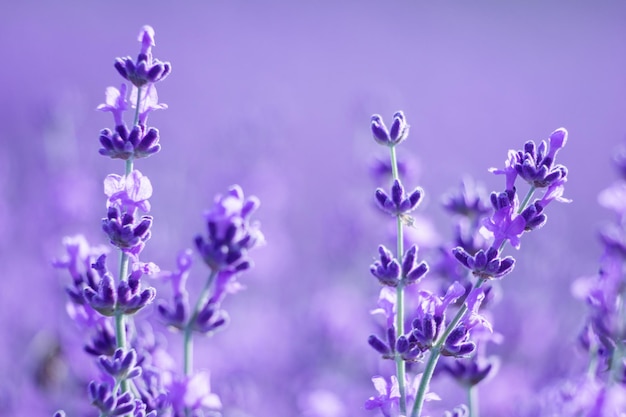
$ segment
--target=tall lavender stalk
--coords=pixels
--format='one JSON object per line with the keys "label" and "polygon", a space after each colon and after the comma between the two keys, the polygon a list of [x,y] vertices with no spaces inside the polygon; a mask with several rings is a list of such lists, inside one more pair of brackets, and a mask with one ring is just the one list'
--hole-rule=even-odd
{"label": "tall lavender stalk", "polygon": [[[490,246],[470,254],[462,247],[453,248],[452,255],[474,276],[474,281],[468,289],[455,280],[441,297],[428,291],[418,291],[417,309],[410,318],[411,330],[405,332],[404,289],[407,285],[418,282],[428,270],[426,263],[416,264],[417,247],[413,246],[405,255],[402,246],[402,224],[412,225],[414,220],[407,214],[416,207],[423,193],[420,188],[407,195],[397,175],[395,146],[408,137],[408,128],[403,112],[397,112],[392,127],[388,131],[379,115],[372,116],[372,131],[376,142],[391,148],[391,164],[395,179],[389,196],[383,189],[376,190],[376,199],[381,209],[396,218],[398,239],[396,255],[381,245],[379,249],[380,259],[371,266],[371,272],[383,286],[395,288],[396,298],[390,302],[388,290],[382,289],[380,305],[387,314],[387,327],[385,341],[376,335],[370,336],[368,343],[386,359],[393,359],[396,365],[396,375],[389,379],[377,376],[373,380],[379,395],[368,400],[366,409],[380,408],[385,417],[398,415],[416,417],[421,417],[425,399],[433,398],[434,394],[427,394],[431,379],[441,355],[464,359],[476,351],[475,334],[485,330],[492,331],[491,324],[478,312],[485,298],[485,285],[489,280],[500,279],[512,271],[516,260],[510,256],[502,257],[507,242],[519,249],[521,235],[543,226],[547,219],[543,209],[552,201],[569,201],[561,197],[567,177],[567,168],[554,163],[555,155],[566,144],[567,132],[562,128],[550,134],[549,142],[543,141],[538,145],[529,140],[521,151],[510,151],[504,169],[491,169],[495,174],[505,174],[506,184],[504,192],[491,194],[492,214],[481,222],[483,228],[492,235]],[[423,372],[413,383],[406,373],[406,362],[424,362]],[[452,414],[477,417],[476,396],[470,389],[469,408],[459,408]],[[530,185],[521,203],[517,197],[516,181],[519,177]],[[541,189],[545,190],[542,197],[531,202],[534,194]],[[462,302],[456,311],[454,306],[457,301]],[[445,316],[451,314],[453,318],[448,322]]]}
{"label": "tall lavender stalk", "polygon": [[[193,309],[188,304],[189,295],[185,287],[191,260],[191,251],[182,252],[178,260],[178,272],[160,274],[170,279],[174,290],[173,308],[161,301],[158,310],[166,325],[183,331],[184,358],[181,371],[171,368],[172,359],[163,349],[148,323],[135,323],[132,316],[154,301],[156,289],[142,285],[142,276],[161,273],[157,265],[138,259],[149,237],[153,218],[149,216],[152,187],[150,180],[134,167],[134,161],[157,153],[160,149],[158,129],[147,125],[148,113],[168,106],[159,103],[155,85],[171,72],[171,64],[153,58],[154,30],[145,25],[139,36],[141,49],[136,61],[129,57],[115,59],[115,69],[132,85],[130,93],[124,82],[119,89],[110,86],[106,92],[106,102],[97,109],[112,113],[115,125],[114,130],[104,129],[100,132],[101,155],[125,161],[124,175],[110,174],[104,179],[104,190],[107,197],[107,215],[102,221],[102,228],[110,243],[119,253],[117,278],[108,270],[106,263],[108,248],[90,246],[82,236],[65,239],[66,258],[55,262],[55,266],[68,270],[74,284],[66,290],[71,300],[67,310],[76,323],[92,335],[85,348],[86,352],[94,356],[102,375],[89,383],[88,394],[91,404],[99,410],[100,417],[116,416],[153,417],[159,415],[197,417],[221,408],[220,399],[210,389],[208,373],[195,371],[193,365],[193,333],[210,334],[227,324],[227,315],[220,307],[225,295],[237,288],[237,276],[253,264],[246,253],[264,241],[258,223],[249,220],[260,203],[256,197],[244,198],[240,186],[233,186],[225,196],[217,196],[213,206],[205,215],[208,237],[198,236],[195,241],[198,252],[211,271]],[[129,129],[123,119],[124,113],[134,107],[133,126]]]}

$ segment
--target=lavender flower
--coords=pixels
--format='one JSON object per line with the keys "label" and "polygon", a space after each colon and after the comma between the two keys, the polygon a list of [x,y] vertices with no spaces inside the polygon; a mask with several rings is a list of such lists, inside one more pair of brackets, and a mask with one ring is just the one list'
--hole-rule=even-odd
{"label": "lavender flower", "polygon": [[195,239],[195,244],[205,263],[214,271],[222,271],[241,272],[251,267],[251,261],[247,255],[249,250],[260,245],[264,242],[264,237],[260,231],[258,223],[251,223],[249,219],[259,206],[260,202],[255,196],[245,198],[242,189],[236,185],[231,187],[226,195],[216,197],[213,207],[205,215],[208,232],[208,238],[198,235]]}
{"label": "lavender flower", "polygon": [[419,204],[423,195],[423,191],[421,188],[417,187],[414,191],[407,195],[399,179],[395,179],[391,189],[391,196],[387,195],[382,188],[378,188],[375,194],[377,202],[381,210],[395,216],[408,213],[414,210]]}
{"label": "lavender flower", "polygon": [[510,273],[513,269],[515,262],[514,258],[509,256],[502,259],[498,257],[498,250],[492,246],[486,252],[481,249],[473,256],[467,253],[462,247],[458,247],[452,250],[453,255],[460,263],[471,271],[474,276],[485,279],[501,278]]}
{"label": "lavender flower", "polygon": [[[130,160],[144,158],[151,156],[159,152],[161,148],[159,141],[160,137],[159,130],[153,127],[147,128],[142,124],[135,125],[130,131],[124,124],[116,126],[114,132],[107,128],[101,130],[99,137],[99,141],[102,146],[99,151],[102,156],[106,156],[115,159]],[[145,115],[142,113],[144,120],[147,115],[146,111]]]}
{"label": "lavender flower", "polygon": [[409,130],[409,126],[406,121],[403,111],[399,111],[394,114],[391,129],[388,130],[383,121],[381,115],[373,115],[371,118],[371,128],[374,138],[379,144],[389,146],[394,146],[405,140],[408,136]]}
{"label": "lavender flower", "polygon": [[112,357],[106,356],[104,355],[98,358],[98,365],[104,372],[118,380],[135,378],[141,375],[142,369],[137,366],[137,355],[133,349],[126,352],[122,349],[117,349]]}
{"label": "lavender flower", "polygon": [[141,50],[135,63],[131,57],[117,58],[115,62],[115,67],[122,77],[128,80],[135,86],[139,88],[144,86],[149,83],[155,83],[162,80],[167,77],[171,71],[171,64],[168,62],[163,62],[152,57],[152,47],[155,46],[154,33],[154,29],[149,26],[144,26],[138,38],[142,45]]}

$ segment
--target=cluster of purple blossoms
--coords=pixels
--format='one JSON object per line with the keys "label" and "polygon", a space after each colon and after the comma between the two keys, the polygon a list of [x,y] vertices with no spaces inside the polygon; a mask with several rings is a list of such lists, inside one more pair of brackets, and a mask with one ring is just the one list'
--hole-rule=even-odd
{"label": "cluster of purple blossoms", "polygon": [[[153,155],[160,151],[159,130],[146,126],[150,111],[168,108],[159,103],[155,84],[166,78],[171,71],[170,63],[153,58],[154,30],[146,25],[140,33],[141,50],[136,60],[129,57],[115,59],[115,69],[133,86],[129,95],[126,83],[119,88],[109,87],[106,92],[106,102],[97,109],[112,113],[115,125],[114,130],[105,129],[100,132],[101,155],[125,161],[124,175],[109,174],[104,181],[107,215],[102,220],[102,229],[112,246],[118,249],[119,269],[115,274],[107,268],[108,247],[91,247],[82,236],[66,238],[64,242],[67,255],[54,263],[55,267],[67,270],[73,282],[66,290],[69,298],[67,310],[71,318],[89,337],[83,349],[95,359],[100,374],[87,385],[87,398],[102,416],[154,417],[158,416],[187,417],[200,417],[221,408],[221,401],[211,390],[208,373],[193,369],[193,333],[211,334],[228,323],[228,315],[220,307],[225,295],[237,290],[237,275],[253,266],[247,252],[265,242],[258,223],[250,220],[260,203],[256,197],[245,198],[240,186],[233,186],[226,195],[217,197],[205,216],[209,238],[197,237],[195,241],[198,252],[211,271],[195,306],[190,305],[186,282],[191,262],[191,251],[183,251],[178,260],[178,272],[162,273],[154,263],[141,261],[140,256],[150,236],[153,219],[150,215],[151,181],[133,166],[135,160]],[[165,325],[183,332],[184,363],[178,371],[153,328],[145,322],[135,322],[136,315],[155,300],[157,290],[144,284],[144,276],[164,276],[171,281],[174,292],[173,303],[159,302],[157,310]],[[134,120],[130,128],[124,123],[124,113],[134,107]],[[66,415],[62,410],[54,415],[60,417]]]}
{"label": "cluster of purple blossoms", "polygon": [[[404,227],[415,225],[410,213],[417,207],[425,192],[418,187],[408,194],[399,178],[395,147],[407,139],[409,128],[403,112],[396,112],[389,130],[379,115],[372,116],[371,129],[376,142],[389,148],[393,180],[390,193],[379,187],[374,195],[381,211],[396,218],[397,246],[395,253],[383,245],[379,246],[379,257],[369,269],[383,287],[376,312],[385,315],[384,337],[370,335],[368,343],[381,357],[395,362],[395,375],[377,376],[373,380],[379,396],[370,398],[365,405],[367,409],[379,408],[385,417],[402,416],[421,417],[425,400],[436,398],[432,393],[427,395],[431,379],[436,371],[448,373],[469,390],[470,403],[446,412],[446,416],[477,416],[476,386],[496,371],[499,360],[485,357],[484,344],[498,339],[484,311],[494,293],[492,281],[510,274],[515,264],[513,256],[501,256],[507,242],[519,249],[522,234],[542,227],[547,219],[544,209],[552,201],[569,201],[562,197],[564,185],[567,180],[567,168],[555,163],[556,154],[567,142],[567,131],[558,129],[538,145],[529,140],[521,151],[510,151],[504,169],[491,169],[495,174],[504,174],[506,178],[505,190],[499,193],[493,192],[488,200],[473,182],[465,180],[460,195],[450,195],[443,205],[457,220],[454,246],[441,246],[442,261],[436,263],[432,272],[445,278],[449,282],[440,295],[425,289],[410,292],[412,299],[406,300],[405,287],[419,283],[430,269],[426,262],[417,262],[417,245],[404,252]],[[516,182],[519,177],[529,184],[529,190],[522,202],[518,200]],[[537,190],[544,190],[543,195],[531,202]],[[405,304],[413,307],[405,313]],[[415,378],[407,374],[418,371]]]}

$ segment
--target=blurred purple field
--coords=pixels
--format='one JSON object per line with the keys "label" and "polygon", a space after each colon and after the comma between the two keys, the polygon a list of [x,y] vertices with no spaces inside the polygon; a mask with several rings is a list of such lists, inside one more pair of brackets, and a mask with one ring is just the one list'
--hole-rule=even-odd
{"label": "blurred purple field", "polygon": [[[386,369],[366,341],[379,322],[372,315],[380,287],[369,271],[379,244],[393,242],[394,222],[376,211],[373,191],[382,183],[372,176],[372,165],[389,157],[371,138],[370,116],[377,112],[389,121],[396,110],[403,110],[411,126],[410,138],[398,149],[400,159],[411,163],[406,188],[422,187],[427,195],[416,213],[420,225],[414,232],[423,259],[434,259],[439,245],[451,240],[454,223],[441,206],[442,197],[470,176],[490,190],[501,191],[503,180],[487,171],[503,165],[509,149],[520,149],[527,140],[543,141],[558,127],[568,128],[569,140],[558,161],[570,170],[564,194],[574,202],[549,206],[547,226],[523,238],[521,248],[504,250],[518,260],[514,271],[501,282],[502,300],[493,309],[492,324],[504,340],[490,349],[502,358],[498,374],[480,386],[481,417],[531,416],[540,393],[585,369],[585,354],[576,343],[587,309],[570,291],[575,279],[596,274],[602,252],[597,231],[613,217],[598,204],[597,195],[619,178],[610,159],[626,137],[626,3],[617,1],[441,2],[293,2],[275,0],[260,2],[114,2],[3,2],[0,6],[0,54],[5,58],[0,106],[0,259],[4,267],[0,311],[0,416],[48,416],[63,407],[70,417],[83,415],[86,385],[95,367],[81,348],[82,339],[66,312],[68,277],[51,268],[51,260],[62,255],[62,237],[82,233],[94,244],[107,244],[100,225],[107,212],[101,182],[108,173],[123,173],[123,163],[98,156],[98,131],[111,125],[110,115],[95,111],[107,87],[122,83],[112,64],[116,56],[136,55],[138,30],[147,23],[156,29],[155,57],[172,62],[173,72],[159,87],[159,99],[170,107],[152,114],[149,124],[160,128],[162,152],[136,165],[152,181],[152,235],[141,258],[168,270],[175,269],[176,256],[206,229],[201,215],[217,195],[235,183],[262,201],[256,215],[268,244],[251,254],[256,266],[240,279],[247,289],[224,302],[232,320],[227,330],[196,342],[196,367],[210,370],[212,389],[222,398],[224,417],[265,416],[341,417],[377,415],[362,405],[374,392],[370,378]],[[465,392],[443,375],[432,386],[444,400],[429,405],[433,417],[465,400]],[[175,361],[181,359],[181,338],[153,321],[154,329],[164,334]],[[197,260],[188,285],[199,289],[206,272]],[[157,290],[169,294],[168,287],[154,281]]]}

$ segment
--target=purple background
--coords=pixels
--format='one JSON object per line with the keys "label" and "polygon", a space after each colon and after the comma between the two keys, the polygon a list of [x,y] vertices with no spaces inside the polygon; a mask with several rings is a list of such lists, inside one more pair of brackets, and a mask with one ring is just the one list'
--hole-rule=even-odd
{"label": "purple background", "polygon": [[[388,237],[389,221],[372,210],[373,183],[368,170],[375,156],[387,157],[369,136],[369,116],[378,112],[389,121],[394,111],[404,109],[412,128],[410,138],[399,148],[400,158],[411,156],[418,166],[408,184],[423,186],[429,197],[420,209],[443,241],[450,236],[451,224],[439,207],[440,196],[467,174],[486,184],[488,190],[504,188],[502,178],[491,176],[486,168],[502,165],[508,149],[520,147],[526,139],[541,140],[563,125],[571,135],[559,158],[571,171],[566,194],[574,203],[549,207],[547,227],[523,239],[516,271],[503,282],[505,302],[495,310],[494,326],[505,335],[502,369],[497,377],[481,389],[485,416],[515,415],[549,382],[565,374],[584,358],[572,348],[585,308],[569,295],[574,278],[595,273],[600,250],[595,231],[610,216],[596,204],[596,195],[615,179],[609,155],[623,139],[626,110],[626,4],[616,1],[590,2],[398,2],[179,2],[24,2],[0,3],[0,53],[4,60],[0,106],[0,257],[3,283],[0,295],[0,416],[48,415],[68,403],[67,375],[45,389],[34,386],[31,376],[54,340],[62,340],[69,363],[87,363],[79,348],[68,343],[74,330],[64,311],[63,286],[69,279],[50,269],[49,260],[61,254],[61,237],[83,232],[95,243],[106,243],[98,228],[105,211],[101,181],[108,172],[122,173],[124,164],[98,157],[97,131],[112,124],[109,116],[92,110],[104,99],[104,87],[122,82],[112,66],[115,56],[136,55],[139,46],[135,39],[143,23],[156,28],[155,57],[172,62],[174,72],[159,87],[159,97],[170,109],[152,114],[149,123],[160,129],[163,152],[135,166],[153,180],[155,228],[142,259],[155,261],[164,269],[173,268],[177,251],[186,247],[203,227],[201,214],[215,195],[236,182],[263,201],[258,214],[269,244],[252,255],[257,267],[241,279],[249,289],[226,302],[232,317],[231,327],[211,340],[199,341],[197,365],[212,369],[214,389],[223,397],[227,416],[322,416],[305,412],[307,394],[323,392],[339,402],[324,417],[367,415],[361,404],[373,392],[369,380],[380,363],[365,341],[375,326],[367,311],[375,306],[377,284],[367,271],[379,244]],[[442,384],[443,408],[464,400],[458,387]],[[169,340],[176,356],[180,338],[174,334]],[[195,276],[200,281],[206,272],[198,267]]]}

